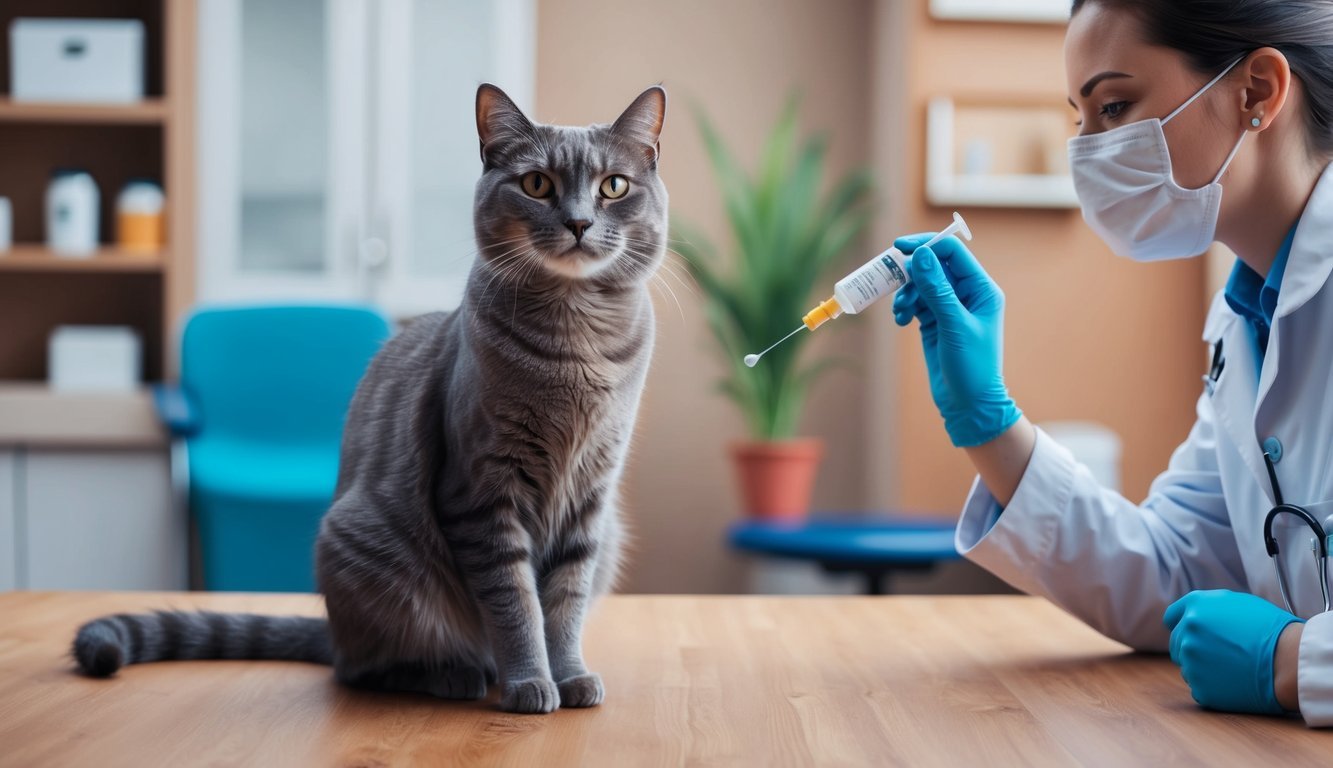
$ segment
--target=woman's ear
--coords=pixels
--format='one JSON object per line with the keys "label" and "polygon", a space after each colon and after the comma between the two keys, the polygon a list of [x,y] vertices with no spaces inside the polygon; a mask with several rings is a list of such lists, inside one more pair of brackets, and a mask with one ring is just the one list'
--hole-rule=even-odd
{"label": "woman's ear", "polygon": [[1241,82],[1243,127],[1247,130],[1265,130],[1285,106],[1290,90],[1292,79],[1290,65],[1284,54],[1275,48],[1266,47],[1255,50],[1239,65]]}

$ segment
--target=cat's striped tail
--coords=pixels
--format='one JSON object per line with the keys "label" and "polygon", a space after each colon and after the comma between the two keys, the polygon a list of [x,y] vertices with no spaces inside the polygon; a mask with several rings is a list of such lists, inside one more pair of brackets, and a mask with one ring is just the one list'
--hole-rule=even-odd
{"label": "cat's striped tail", "polygon": [[108,677],[124,665],[165,660],[242,659],[287,660],[331,664],[332,656],[327,620],[323,618],[194,612],[159,611],[151,614],[119,614],[91,620],[79,629],[73,643],[72,653],[82,671],[93,677]]}

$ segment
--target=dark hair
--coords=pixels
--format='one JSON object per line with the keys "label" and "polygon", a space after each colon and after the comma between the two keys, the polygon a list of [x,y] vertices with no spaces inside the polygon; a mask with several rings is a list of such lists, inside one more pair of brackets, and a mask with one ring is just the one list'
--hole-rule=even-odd
{"label": "dark hair", "polygon": [[1316,153],[1333,155],[1333,0],[1073,0],[1072,15],[1090,3],[1134,13],[1143,21],[1149,43],[1182,51],[1198,71],[1214,74],[1248,53],[1262,47],[1272,47],[1285,54],[1294,75],[1304,87],[1309,143]]}

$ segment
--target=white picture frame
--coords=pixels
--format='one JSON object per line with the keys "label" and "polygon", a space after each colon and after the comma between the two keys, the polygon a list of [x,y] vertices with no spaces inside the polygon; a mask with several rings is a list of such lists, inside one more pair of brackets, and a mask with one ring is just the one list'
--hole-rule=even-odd
{"label": "white picture frame", "polygon": [[935,18],[945,20],[959,20],[1064,24],[1068,22],[1072,3],[1068,0],[930,0],[931,15]]}
{"label": "white picture frame", "polygon": [[1049,209],[1077,209],[1079,204],[1071,176],[1064,173],[960,173],[955,166],[956,143],[955,138],[955,106],[952,98],[936,97],[929,102],[927,111],[926,196],[930,205],[942,207],[983,207]]}

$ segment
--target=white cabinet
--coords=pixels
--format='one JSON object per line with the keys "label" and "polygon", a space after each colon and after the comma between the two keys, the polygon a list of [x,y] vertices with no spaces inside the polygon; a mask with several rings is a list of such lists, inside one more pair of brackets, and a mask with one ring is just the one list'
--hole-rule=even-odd
{"label": "white cabinet", "polygon": [[187,588],[187,522],[182,510],[173,509],[167,450],[130,450],[30,449],[23,452],[22,537],[19,543],[24,552],[21,585],[29,589],[110,590],[179,590]]}
{"label": "white cabinet", "polygon": [[126,394],[54,393],[42,384],[0,383],[0,589],[179,590],[188,588],[188,523],[184,505],[175,500],[170,473],[169,445],[146,390]]}
{"label": "white cabinet", "polygon": [[473,256],[472,191],[481,169],[474,115],[475,88],[482,80],[500,84],[523,109],[531,106],[535,77],[535,0],[200,0],[198,69],[199,223],[199,296],[205,301],[288,300],[372,300],[398,317],[455,306]]}
{"label": "white cabinet", "polygon": [[55,590],[183,590],[188,588],[188,524],[183,510],[173,503],[167,449],[13,448],[0,448],[0,591],[12,589]]}

